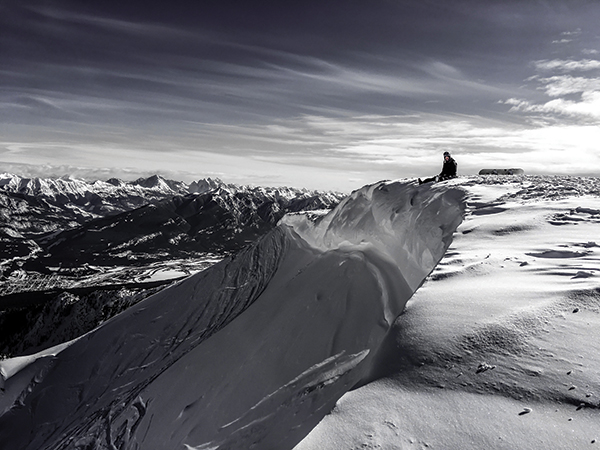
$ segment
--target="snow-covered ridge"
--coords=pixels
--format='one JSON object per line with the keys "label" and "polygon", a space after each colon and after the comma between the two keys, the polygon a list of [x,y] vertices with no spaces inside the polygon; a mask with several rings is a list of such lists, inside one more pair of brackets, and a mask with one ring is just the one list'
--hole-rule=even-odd
{"label": "snow-covered ridge", "polygon": [[[286,216],[281,222],[292,226],[309,243],[319,249],[326,250],[352,245],[368,244],[387,256],[399,266],[403,268],[403,273],[411,288],[415,290],[441,257],[452,239],[452,232],[462,220],[462,191],[450,191],[435,185],[431,190],[419,189],[408,189],[406,185],[398,183],[378,183],[354,192],[344,200],[340,206],[317,223],[306,219],[298,221],[299,216]],[[436,220],[432,220],[432,211],[435,211]],[[397,239],[408,235],[411,239]],[[365,230],[370,230],[365,237]]]}
{"label": "snow-covered ridge", "polygon": [[467,190],[467,214],[456,232],[451,246],[426,282],[410,300],[391,332],[396,349],[386,360],[392,364],[385,377],[344,394],[334,409],[294,450],[385,449],[540,449],[567,450],[593,448],[599,443],[598,412],[600,408],[600,332],[600,178],[588,177],[462,177],[443,183]]}
{"label": "snow-covered ridge", "polygon": [[8,378],[9,360],[0,364],[4,387],[0,399],[0,441],[14,449],[78,448],[93,444],[102,449],[203,449],[292,448],[333,406],[339,397],[376,370],[380,347],[395,317],[445,252],[464,212],[463,191],[441,186],[419,186],[397,182],[372,184],[356,192],[315,225],[295,215],[236,256],[142,301],[52,356],[41,354]]}

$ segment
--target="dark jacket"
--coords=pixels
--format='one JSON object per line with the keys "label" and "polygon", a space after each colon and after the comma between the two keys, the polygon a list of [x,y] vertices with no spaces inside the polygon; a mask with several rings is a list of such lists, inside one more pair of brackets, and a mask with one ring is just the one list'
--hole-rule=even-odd
{"label": "dark jacket", "polygon": [[457,173],[457,164],[455,160],[451,157],[449,157],[448,161],[444,160],[443,167],[441,172],[438,176],[442,179],[447,179],[456,177]]}

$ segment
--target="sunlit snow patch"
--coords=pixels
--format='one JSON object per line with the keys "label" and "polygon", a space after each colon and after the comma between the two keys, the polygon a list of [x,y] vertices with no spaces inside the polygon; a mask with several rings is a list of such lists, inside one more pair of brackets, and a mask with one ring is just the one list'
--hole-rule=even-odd
{"label": "sunlit snow patch", "polygon": [[17,399],[0,417],[0,440],[7,448],[32,450],[90,448],[105,449],[279,449],[292,448],[330,410],[341,395],[371,375],[381,344],[396,316],[444,254],[464,213],[463,191],[446,187],[382,182],[357,190],[329,214],[314,222],[295,215],[243,252],[148,298],[90,332],[44,363],[41,370],[20,371],[30,378],[14,375],[5,379],[2,397]]}

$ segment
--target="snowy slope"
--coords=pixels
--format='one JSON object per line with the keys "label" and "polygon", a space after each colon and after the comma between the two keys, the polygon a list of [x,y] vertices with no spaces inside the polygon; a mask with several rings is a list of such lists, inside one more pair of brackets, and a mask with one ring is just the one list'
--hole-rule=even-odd
{"label": "snowy slope", "polygon": [[330,413],[295,450],[386,449],[428,449],[577,450],[597,447],[600,443],[600,218],[600,180],[596,178],[554,177],[472,177],[450,181],[468,190],[468,212],[443,260],[411,300],[393,327],[395,350],[389,354],[388,376],[344,395]]}
{"label": "snowy slope", "polygon": [[109,449],[206,449],[291,448],[302,439],[350,388],[372,377],[382,359],[381,345],[404,305],[444,254],[464,211],[462,190],[397,183],[379,183],[357,191],[316,224],[296,215],[240,254],[140,302],[68,346],[30,357],[16,358],[0,362],[3,386],[0,402],[0,441],[12,449],[104,448]]}

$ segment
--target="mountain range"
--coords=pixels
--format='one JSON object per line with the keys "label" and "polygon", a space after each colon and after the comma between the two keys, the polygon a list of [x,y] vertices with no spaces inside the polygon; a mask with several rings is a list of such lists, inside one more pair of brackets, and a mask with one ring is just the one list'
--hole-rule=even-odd
{"label": "mountain range", "polygon": [[[343,194],[298,189],[239,186],[208,178],[188,184],[163,178],[157,175],[130,182],[114,179],[90,182],[69,178],[25,178],[11,174],[0,174],[0,329],[0,353],[22,352],[52,344],[54,334],[57,339],[67,339],[87,331],[131,304],[130,299],[140,300],[157,288],[204,269],[225,257],[236,253],[275,227],[284,214],[304,211],[328,211],[343,198]],[[50,332],[74,313],[87,319],[70,321],[86,325],[73,327],[72,334],[58,334]],[[79,301],[89,307],[72,306]],[[106,304],[118,305],[107,309]]]}
{"label": "mountain range", "polygon": [[158,258],[188,256],[196,252],[235,252],[276,225],[284,214],[297,211],[329,209],[339,202],[341,194],[294,189],[239,186],[224,183],[210,178],[189,184],[165,179],[159,176],[127,182],[115,179],[91,182],[66,178],[56,179],[25,179],[15,175],[3,174],[0,178],[0,236],[4,270],[10,272],[18,266],[43,271],[50,266],[80,267],[86,264],[109,264],[154,261]]}

